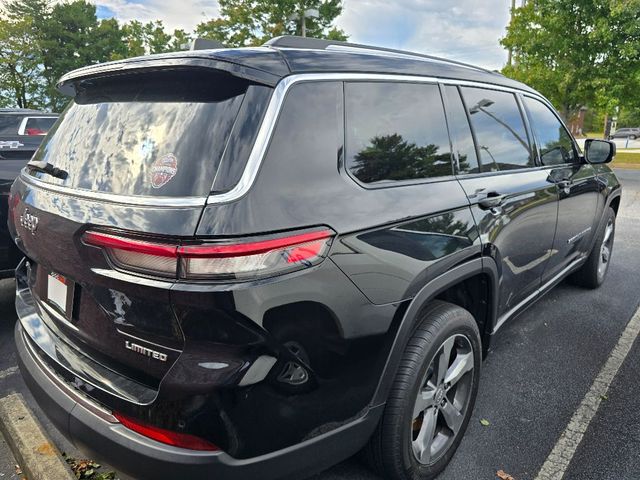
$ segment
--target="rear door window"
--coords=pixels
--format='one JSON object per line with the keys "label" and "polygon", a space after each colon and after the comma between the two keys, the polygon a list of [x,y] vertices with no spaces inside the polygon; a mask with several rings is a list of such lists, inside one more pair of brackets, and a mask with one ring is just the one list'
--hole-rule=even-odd
{"label": "rear door window", "polygon": [[142,73],[84,81],[76,86],[76,96],[44,141],[33,160],[45,161],[69,173],[65,180],[33,171],[30,174],[46,182],[73,188],[116,194],[154,196],[204,196],[209,193],[230,132],[249,84],[232,76],[213,73],[209,70],[183,69]]}
{"label": "rear door window", "polygon": [[452,175],[451,152],[441,96],[437,84],[422,84],[381,82],[377,83],[352,82],[345,84],[346,134],[346,166],[350,173],[362,183],[371,184],[424,179]]}
{"label": "rear door window", "polygon": [[507,92],[471,87],[462,87],[462,92],[471,123],[474,130],[483,171],[496,171],[517,169],[535,166],[534,160],[521,113],[514,94]]}
{"label": "rear door window", "polygon": [[565,128],[550,108],[540,101],[530,97],[524,96],[524,102],[530,117],[532,130],[540,149],[540,155],[542,164],[546,166],[560,165],[567,163],[575,163],[578,159],[571,137]]}

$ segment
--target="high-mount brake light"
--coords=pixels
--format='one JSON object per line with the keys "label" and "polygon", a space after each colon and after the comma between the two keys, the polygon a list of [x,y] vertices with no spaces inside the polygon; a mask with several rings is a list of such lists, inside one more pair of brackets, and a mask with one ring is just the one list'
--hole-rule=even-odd
{"label": "high-mount brake light", "polygon": [[204,451],[220,451],[219,447],[199,437],[192,435],[168,430],[153,426],[139,420],[127,416],[114,411],[114,416],[127,428],[147,437],[162,443],[186,449]]}
{"label": "high-mount brake light", "polygon": [[88,230],[83,236],[84,243],[103,248],[112,262],[118,267],[123,269],[175,278],[194,279],[249,279],[276,275],[310,267],[322,261],[328,252],[334,233],[330,230],[318,230],[314,231],[256,241],[246,241],[181,245],[177,243],[155,242]]}

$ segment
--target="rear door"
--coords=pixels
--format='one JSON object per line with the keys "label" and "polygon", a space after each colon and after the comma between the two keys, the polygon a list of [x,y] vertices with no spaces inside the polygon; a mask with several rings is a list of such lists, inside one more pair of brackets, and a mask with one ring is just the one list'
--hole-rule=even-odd
{"label": "rear door", "polygon": [[559,203],[557,229],[549,263],[544,275],[544,280],[551,279],[567,268],[575,261],[588,253],[602,208],[599,191],[599,183],[593,167],[581,160],[572,137],[552,109],[540,100],[527,96],[522,97],[530,119],[532,129],[539,149],[540,159],[550,181],[557,185],[559,196]]}
{"label": "rear door", "polygon": [[510,92],[471,87],[445,86],[448,107],[448,119],[457,161],[457,175],[472,205],[472,211],[479,229],[485,254],[494,257],[500,271],[500,285],[498,313],[501,317],[536,292],[552,249],[557,215],[557,195],[555,183],[549,181],[547,172],[538,167],[519,103],[515,95]]}
{"label": "rear door", "polygon": [[[50,164],[66,173],[58,177],[28,168],[13,187],[11,232],[29,259],[29,267],[24,271],[41,318],[57,335],[110,369],[155,387],[179,354],[183,344],[182,333],[171,307],[170,290],[177,275],[133,274],[122,270],[100,249],[87,244],[83,239],[85,231],[118,232],[136,238],[176,242],[193,236],[240,109],[252,86],[246,81],[201,70],[150,71],[81,82],[76,88],[77,94],[34,158],[42,164]],[[168,259],[148,254],[147,271],[161,271]],[[142,356],[131,345],[166,355],[165,362]]]}

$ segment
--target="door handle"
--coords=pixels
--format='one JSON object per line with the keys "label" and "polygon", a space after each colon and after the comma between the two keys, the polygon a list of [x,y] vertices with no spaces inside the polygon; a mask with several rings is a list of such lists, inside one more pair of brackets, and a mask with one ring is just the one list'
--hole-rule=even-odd
{"label": "door handle", "polygon": [[478,205],[483,209],[487,209],[496,208],[502,205],[502,204],[506,196],[494,191],[489,192],[482,198],[478,201]]}
{"label": "door handle", "polygon": [[560,189],[569,189],[573,184],[574,183],[570,180],[565,179],[565,180],[558,181],[557,184]]}

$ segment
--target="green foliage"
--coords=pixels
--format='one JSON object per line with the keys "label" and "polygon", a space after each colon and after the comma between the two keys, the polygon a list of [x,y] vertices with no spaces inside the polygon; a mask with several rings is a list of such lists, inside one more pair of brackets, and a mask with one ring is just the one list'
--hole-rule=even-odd
{"label": "green foliage", "polygon": [[514,51],[514,64],[506,66],[503,71],[505,75],[525,82],[544,93],[555,105],[567,120],[583,106],[588,105],[610,111],[616,105],[640,105],[640,21],[640,0],[531,0],[524,6],[516,9],[502,44]]}
{"label": "green foliage", "polygon": [[347,36],[343,31],[332,26],[333,22],[342,12],[342,0],[219,0],[221,17],[200,23],[196,28],[196,36],[217,40],[229,46],[245,46],[260,45],[271,38],[282,35],[302,35],[302,22],[300,18],[302,13],[310,9],[317,9],[319,13],[318,18],[305,18],[306,36],[318,38],[327,38],[335,40],[346,40]]}
{"label": "green foliage", "polygon": [[52,0],[5,0],[0,16],[0,106],[14,106],[62,111],[68,99],[57,92],[56,85],[60,77],[69,71],[91,64],[150,54],[179,51],[196,36],[216,39],[230,46],[261,44],[272,36],[301,33],[301,22],[290,18],[296,13],[313,8],[319,9],[319,18],[307,18],[306,23],[306,35],[341,40],[346,39],[345,33],[331,25],[342,10],[342,0],[220,0],[221,17],[198,25],[194,34],[181,30],[168,34],[160,20],[143,23],[135,20],[125,23],[112,19],[97,19],[95,5],[88,0],[71,0],[59,2]]}

